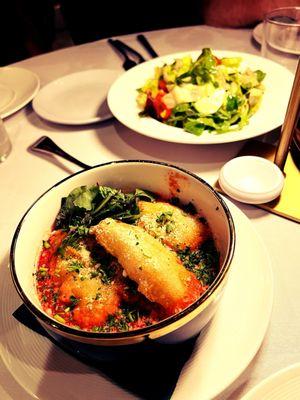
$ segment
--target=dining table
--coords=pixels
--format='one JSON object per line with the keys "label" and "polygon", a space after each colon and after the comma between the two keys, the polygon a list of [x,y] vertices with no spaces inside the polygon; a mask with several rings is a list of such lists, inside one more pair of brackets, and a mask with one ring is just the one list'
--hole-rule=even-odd
{"label": "dining table", "polygon": [[[17,225],[26,211],[38,197],[57,182],[81,170],[79,166],[57,156],[37,154],[29,151],[28,147],[42,136],[48,136],[58,145],[74,157],[91,166],[117,160],[154,160],[171,164],[192,172],[214,186],[223,165],[236,156],[247,140],[218,144],[188,144],[163,141],[144,136],[128,128],[114,118],[101,122],[82,125],[66,125],[47,121],[35,113],[30,103],[4,119],[4,124],[12,143],[12,151],[4,162],[0,164],[1,211],[0,216],[0,269],[1,273],[0,284],[1,301],[0,322],[0,400],[59,399],[136,399],[141,397],[124,389],[103,374],[60,349],[43,337],[35,338],[39,335],[20,323],[11,313],[23,303],[14,288],[9,269],[10,248]],[[263,380],[278,371],[300,361],[300,227],[298,223],[274,214],[253,205],[239,202],[222,195],[233,211],[251,231],[249,235],[249,249],[253,244],[252,240],[253,234],[265,253],[262,263],[269,265],[253,265],[261,274],[256,275],[257,285],[268,274],[267,283],[263,290],[266,302],[259,308],[256,296],[262,296],[253,289],[253,298],[249,297],[247,307],[256,307],[252,311],[259,326],[260,334],[252,348],[227,357],[234,364],[235,358],[239,358],[238,367],[232,374],[227,386],[222,388],[210,398],[238,400]],[[54,80],[72,73],[96,69],[113,70],[123,74],[122,59],[112,48],[105,38],[85,44],[64,48],[17,62],[11,67],[22,67],[38,75],[42,87]],[[237,51],[260,55],[260,46],[253,38],[252,29],[229,29],[199,25],[154,31],[143,32],[159,56],[209,47],[213,49]],[[239,348],[239,343],[250,342],[256,334],[256,326],[245,326],[246,316],[231,314],[227,313],[227,325],[233,324],[236,328],[230,333],[232,342]],[[205,399],[197,391],[197,382],[194,386],[190,381],[188,391],[173,392],[174,399]],[[149,55],[137,40],[135,34],[119,36],[122,41],[139,51],[146,59],[150,59]],[[226,364],[222,365],[222,349],[216,363],[216,381],[228,372]],[[258,141],[276,143],[279,134],[279,129],[257,137]],[[239,334],[238,325],[243,329],[243,334]],[[237,304],[241,301],[237,297],[233,303]],[[245,292],[248,284],[245,280]]]}

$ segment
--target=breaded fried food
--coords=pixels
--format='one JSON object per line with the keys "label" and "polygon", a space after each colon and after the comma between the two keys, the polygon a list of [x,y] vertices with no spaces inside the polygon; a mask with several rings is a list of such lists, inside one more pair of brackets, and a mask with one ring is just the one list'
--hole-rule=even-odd
{"label": "breaded fried food", "polygon": [[115,313],[118,309],[121,299],[119,293],[119,282],[112,282],[109,286],[103,283],[100,276],[95,274],[95,268],[92,261],[90,253],[83,245],[76,249],[67,245],[63,258],[59,257],[57,261],[55,272],[55,280],[60,283],[58,294],[59,301],[73,308],[73,322],[82,328],[87,329],[103,324],[109,315]]}
{"label": "breaded fried food", "polygon": [[192,250],[196,249],[207,237],[207,226],[200,221],[198,215],[193,215],[187,214],[179,208],[168,203],[162,202],[157,202],[153,203],[144,201],[139,201],[138,204],[141,216],[138,222],[139,225],[154,237],[159,239],[164,243],[173,249],[183,249],[188,247]]}
{"label": "breaded fried food", "polygon": [[150,301],[160,304],[169,316],[180,311],[185,308],[199,298],[204,289],[203,288],[193,273],[185,269],[175,252],[162,244],[161,242],[150,235],[141,227],[124,223],[110,218],[106,218],[97,225],[90,229],[90,233],[95,235],[97,242],[101,245],[111,254],[115,257],[124,269],[129,278],[136,282],[138,286],[138,290]]}
{"label": "breaded fried food", "polygon": [[115,313],[118,309],[121,300],[119,294],[118,288],[116,284],[108,285],[103,284],[100,279],[96,278],[83,280],[77,279],[75,273],[70,273],[65,279],[59,290],[59,300],[68,305],[73,306],[72,301],[75,301],[76,306],[73,311],[73,322],[82,328],[86,329],[90,329],[94,326],[98,326],[106,322],[108,316]]}

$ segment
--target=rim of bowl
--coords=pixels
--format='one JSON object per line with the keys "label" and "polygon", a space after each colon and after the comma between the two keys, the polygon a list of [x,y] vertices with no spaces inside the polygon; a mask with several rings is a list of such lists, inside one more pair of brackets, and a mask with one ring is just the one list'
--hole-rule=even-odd
{"label": "rim of bowl", "polygon": [[[152,332],[163,328],[186,316],[203,304],[220,285],[226,276],[233,257],[236,242],[234,222],[228,207],[219,194],[204,180],[195,174],[180,167],[164,162],[149,160],[141,160],[120,160],[99,164],[87,169],[82,170],[70,175],[56,183],[39,196],[27,210],[21,219],[15,231],[10,250],[10,271],[14,285],[19,295],[26,306],[35,316],[48,326],[65,333],[79,337],[103,340],[123,339],[143,336],[147,337]],[[30,211],[40,199],[54,188],[59,185],[75,176],[100,167],[122,163],[127,164],[141,163],[144,164],[153,164],[174,169],[184,173],[194,178],[207,188],[216,198],[222,207],[228,220],[229,230],[229,249],[217,276],[213,282],[198,300],[180,312],[173,315],[148,327],[136,329],[136,330],[121,332],[110,332],[106,333],[86,331],[68,326],[55,320],[43,312],[32,303],[23,290],[19,282],[16,271],[15,258],[15,250],[17,245],[19,233],[25,218]]]}

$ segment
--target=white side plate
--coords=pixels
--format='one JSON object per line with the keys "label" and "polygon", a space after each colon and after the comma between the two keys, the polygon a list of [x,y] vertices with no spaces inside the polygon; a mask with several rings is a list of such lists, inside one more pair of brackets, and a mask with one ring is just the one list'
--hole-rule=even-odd
{"label": "white side plate", "polygon": [[51,82],[42,88],[34,100],[33,105],[34,111],[41,117],[49,121],[57,123],[75,125],[88,124],[106,120],[112,117],[106,102],[107,93],[110,86],[120,74],[120,71],[100,69],[83,71],[64,76]]}
{"label": "white side plate", "polygon": [[38,92],[40,85],[40,81],[38,76],[32,72],[26,69],[14,67],[4,67],[0,69],[0,117],[4,118],[12,114],[20,109],[30,102]]}
{"label": "white side plate", "polygon": [[267,378],[264,380],[245,395],[242,399],[243,400],[299,400],[300,394],[300,363],[296,363],[283,369]]}

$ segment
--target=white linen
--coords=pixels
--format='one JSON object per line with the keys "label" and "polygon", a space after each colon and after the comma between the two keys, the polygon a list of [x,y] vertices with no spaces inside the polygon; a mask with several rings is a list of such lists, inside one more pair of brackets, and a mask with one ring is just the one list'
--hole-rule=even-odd
{"label": "white linen", "polygon": [[[243,144],[239,142],[212,146],[194,146],[161,142],[136,134],[115,121],[91,126],[69,127],[51,124],[41,120],[33,111],[30,105],[4,120],[13,145],[12,151],[8,158],[0,167],[0,241],[1,270],[7,268],[9,249],[13,234],[20,219],[26,210],[39,195],[56,182],[80,169],[66,161],[58,158],[53,162],[47,157],[40,157],[27,151],[28,146],[43,135],[47,135],[72,155],[91,165],[118,159],[153,159],[173,163],[192,171],[213,184],[217,180],[218,173],[223,164],[234,156]],[[278,370],[300,360],[300,343],[299,339],[300,323],[300,292],[299,288],[300,276],[300,225],[271,214],[249,205],[235,203],[247,215],[262,238],[269,252],[273,268],[275,288],[274,305],[270,325],[260,350],[245,372],[221,399],[239,399],[251,388],[263,379]],[[42,86],[61,76],[74,72],[96,68],[121,69],[121,60],[106,42],[102,40],[84,45],[61,50],[29,59],[15,64],[36,73],[40,78]],[[161,55],[210,46],[215,49],[237,50],[255,54],[260,53],[251,40],[251,30],[220,29],[202,26],[150,32],[146,34],[156,51]],[[0,396],[3,400],[21,398],[25,400],[33,398],[26,394],[10,374],[4,365],[0,360]],[[121,38],[128,44],[140,50],[147,58],[147,54],[141,49],[133,34]],[[235,392],[231,394],[233,387]]]}

